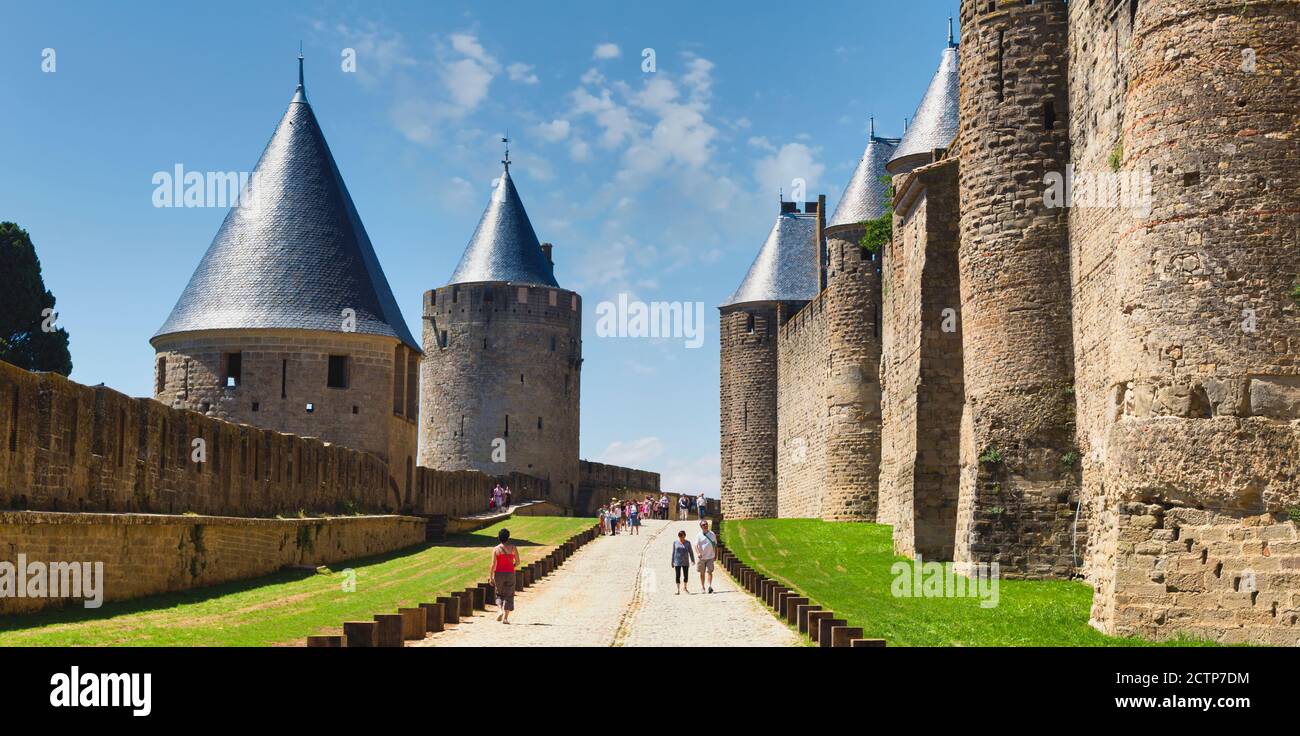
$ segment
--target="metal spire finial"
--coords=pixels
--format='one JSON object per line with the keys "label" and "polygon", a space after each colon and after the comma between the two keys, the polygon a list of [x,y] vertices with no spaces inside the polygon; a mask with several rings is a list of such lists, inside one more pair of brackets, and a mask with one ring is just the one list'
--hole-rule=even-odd
{"label": "metal spire finial", "polygon": [[304,70],[304,56],[302,50],[302,44],[300,40],[300,50],[297,57],[299,69],[299,79],[294,98],[295,101],[306,101],[305,91]]}
{"label": "metal spire finial", "polygon": [[949,16],[948,21],[948,44],[949,48],[955,47],[954,38],[953,24],[953,20],[952,16]]}
{"label": "metal spire finial", "polygon": [[505,135],[501,139],[505,149],[504,153],[504,157],[502,161],[505,171],[508,172],[511,161],[510,162],[509,149],[509,144],[510,140],[508,136],[508,128]]}
{"label": "metal spire finial", "polygon": [[875,131],[874,116],[869,117],[870,125],[870,130],[869,134],[871,138],[875,138]]}

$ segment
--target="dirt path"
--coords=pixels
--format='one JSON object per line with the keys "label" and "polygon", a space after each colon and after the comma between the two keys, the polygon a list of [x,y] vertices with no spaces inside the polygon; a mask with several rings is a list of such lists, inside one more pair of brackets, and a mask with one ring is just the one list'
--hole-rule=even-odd
{"label": "dirt path", "polygon": [[685,529],[692,541],[698,530],[694,522],[646,521],[639,536],[603,537],[584,547],[554,574],[516,595],[516,609],[508,626],[495,621],[496,608],[410,646],[798,646],[799,638],[747,593],[738,590],[732,580],[719,568],[714,575],[714,594],[701,594],[698,576],[694,571],[689,594],[674,595],[673,570],[670,565],[671,545],[678,529]]}

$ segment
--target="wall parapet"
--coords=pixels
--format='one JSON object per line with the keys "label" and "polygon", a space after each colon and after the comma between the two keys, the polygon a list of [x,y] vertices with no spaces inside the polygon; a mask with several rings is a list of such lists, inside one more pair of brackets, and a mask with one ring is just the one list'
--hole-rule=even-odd
{"label": "wall parapet", "polygon": [[358,513],[383,514],[402,512],[423,515],[476,513],[485,509],[489,492],[498,479],[509,484],[518,500],[545,499],[550,495],[547,481],[519,473],[495,476],[475,471],[447,471],[418,467],[392,470],[380,456],[320,440],[277,432],[209,417],[194,411],[168,407],[151,398],[132,398],[103,386],[87,387],[52,373],[32,373],[0,361],[0,495],[0,509],[55,511],[182,514],[186,513],[263,518],[280,514]]}

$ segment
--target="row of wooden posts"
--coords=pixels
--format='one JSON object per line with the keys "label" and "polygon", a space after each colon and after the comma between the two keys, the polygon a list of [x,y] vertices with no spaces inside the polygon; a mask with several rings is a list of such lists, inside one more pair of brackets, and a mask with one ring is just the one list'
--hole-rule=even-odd
{"label": "row of wooden posts", "polygon": [[866,639],[862,627],[850,626],[845,619],[836,617],[833,611],[825,610],[819,605],[811,603],[810,599],[778,581],[763,575],[744,563],[720,541],[719,546],[720,560],[724,568],[742,587],[761,599],[776,615],[803,634],[807,635],[812,642],[820,647],[885,647],[887,642],[883,639]]}
{"label": "row of wooden posts", "polygon": [[[376,614],[372,621],[344,621],[342,635],[308,636],[307,647],[402,647],[406,641],[422,640],[430,633],[443,632],[447,625],[455,625],[496,601],[493,583],[484,582],[471,587],[436,598],[436,602],[421,603],[416,607],[399,608],[397,612]],[[522,567],[516,573],[516,592],[521,591],[553,572],[579,549],[599,536],[599,527],[593,527],[568,539],[543,558]]]}

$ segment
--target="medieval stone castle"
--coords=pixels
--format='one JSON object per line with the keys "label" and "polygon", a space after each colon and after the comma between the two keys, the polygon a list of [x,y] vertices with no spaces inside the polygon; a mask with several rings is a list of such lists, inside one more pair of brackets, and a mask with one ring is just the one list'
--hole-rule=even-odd
{"label": "medieval stone castle", "polygon": [[[543,480],[546,498],[571,508],[579,501],[582,474],[595,484],[616,485],[608,467],[579,461],[579,409],[581,357],[581,299],[555,281],[551,244],[540,244],[510,175],[508,150],[494,193],[450,281],[424,294],[422,343],[410,334],[306,96],[300,62],[299,86],[252,175],[251,206],[232,208],[168,319],[151,340],[157,352],[155,398],[164,404],[231,421],[317,438],[374,453],[388,462],[400,494],[409,497],[418,480],[417,467],[505,476],[515,473]],[[628,490],[658,491],[658,475],[614,468]]]}
{"label": "medieval stone castle", "polygon": [[[1231,642],[1300,644],[1300,306],[1294,296],[1300,268],[1300,65],[1295,44],[1300,2],[1265,0],[961,0],[961,44],[951,40],[902,140],[873,136],[834,213],[827,220],[824,201],[785,205],[741,286],[721,306],[721,443],[723,513],[727,518],[806,517],[890,523],[897,554],[954,562],[960,570],[994,562],[1009,577],[1085,578],[1095,589],[1091,623],[1107,633],[1162,638],[1181,635]],[[859,245],[870,222],[891,213],[892,237],[876,252]]]}

